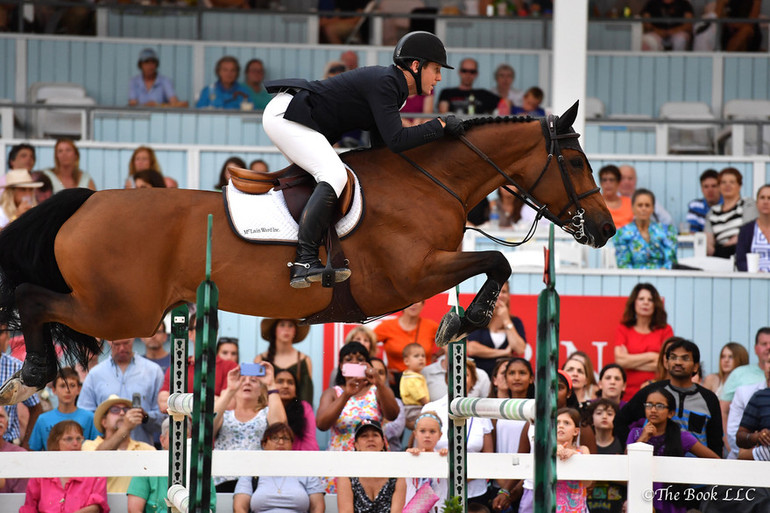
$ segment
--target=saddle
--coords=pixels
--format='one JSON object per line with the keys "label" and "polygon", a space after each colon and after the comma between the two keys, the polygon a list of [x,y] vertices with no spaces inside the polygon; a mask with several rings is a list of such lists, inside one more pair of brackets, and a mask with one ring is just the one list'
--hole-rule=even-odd
{"label": "saddle", "polygon": [[[271,190],[282,191],[288,208],[294,220],[298,222],[302,212],[315,187],[316,182],[310,173],[293,163],[291,166],[282,170],[273,172],[260,172],[233,166],[227,166],[234,187],[240,191],[249,194],[264,194]],[[347,182],[338,200],[338,213],[336,221],[349,212],[352,202],[355,189],[355,180],[351,171],[347,168]]]}

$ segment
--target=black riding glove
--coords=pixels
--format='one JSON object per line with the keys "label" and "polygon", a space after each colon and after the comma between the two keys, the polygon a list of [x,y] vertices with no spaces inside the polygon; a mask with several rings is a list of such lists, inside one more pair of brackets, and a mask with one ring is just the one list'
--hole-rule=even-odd
{"label": "black riding glove", "polygon": [[465,133],[465,129],[462,120],[458,118],[453,115],[447,115],[444,120],[446,125],[445,124],[444,130],[445,134],[450,135],[454,137],[459,137]]}

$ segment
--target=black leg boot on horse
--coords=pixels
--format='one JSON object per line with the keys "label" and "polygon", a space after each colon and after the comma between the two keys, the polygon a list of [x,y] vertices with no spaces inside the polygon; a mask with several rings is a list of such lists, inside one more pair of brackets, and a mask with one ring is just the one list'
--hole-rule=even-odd
{"label": "black leg boot on horse", "polygon": [[[288,264],[291,269],[290,278],[290,285],[294,288],[307,288],[312,283],[321,281],[326,268],[319,259],[319,249],[324,236],[332,224],[338,199],[334,189],[326,182],[319,182],[303,210],[299,223],[297,252],[295,261]],[[343,267],[333,269],[335,284],[347,280],[351,273],[349,269]]]}

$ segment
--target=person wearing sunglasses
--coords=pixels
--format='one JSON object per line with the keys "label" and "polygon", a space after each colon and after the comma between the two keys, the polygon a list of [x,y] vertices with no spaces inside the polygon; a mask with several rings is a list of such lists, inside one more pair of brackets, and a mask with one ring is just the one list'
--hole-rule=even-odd
{"label": "person wearing sunglasses", "polygon": [[[324,482],[318,477],[271,476],[251,477],[246,476],[238,478],[233,497],[233,513],[256,513],[270,511],[305,513],[323,513],[325,509],[324,494]],[[281,422],[270,425],[264,432],[261,443],[263,450],[270,451],[285,451],[292,450],[294,435],[291,429],[286,423]]]}
{"label": "person wearing sunglasses", "polygon": [[467,58],[462,60],[458,71],[459,73],[460,83],[458,87],[443,89],[439,96],[438,113],[452,113],[468,115],[489,114],[494,112],[500,100],[499,96],[485,89],[473,87],[479,73],[478,63],[473,59]]}
{"label": "person wearing sunglasses", "polygon": [[[130,435],[132,430],[143,423],[146,416],[142,408],[133,408],[131,400],[111,395],[99,405],[94,414],[94,424],[96,428],[102,435],[93,440],[87,440],[82,443],[82,451],[125,450],[130,451],[155,450],[155,446],[139,441],[133,440]],[[126,493],[131,480],[131,476],[116,476],[107,478],[107,492],[112,493]]]}

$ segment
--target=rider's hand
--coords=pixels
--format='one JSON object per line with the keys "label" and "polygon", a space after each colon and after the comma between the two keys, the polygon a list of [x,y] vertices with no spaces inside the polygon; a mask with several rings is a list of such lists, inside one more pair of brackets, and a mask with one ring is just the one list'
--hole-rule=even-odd
{"label": "rider's hand", "polygon": [[465,133],[465,129],[462,120],[452,115],[447,115],[445,119],[445,125],[444,130],[445,134],[450,135],[454,137],[459,137]]}

